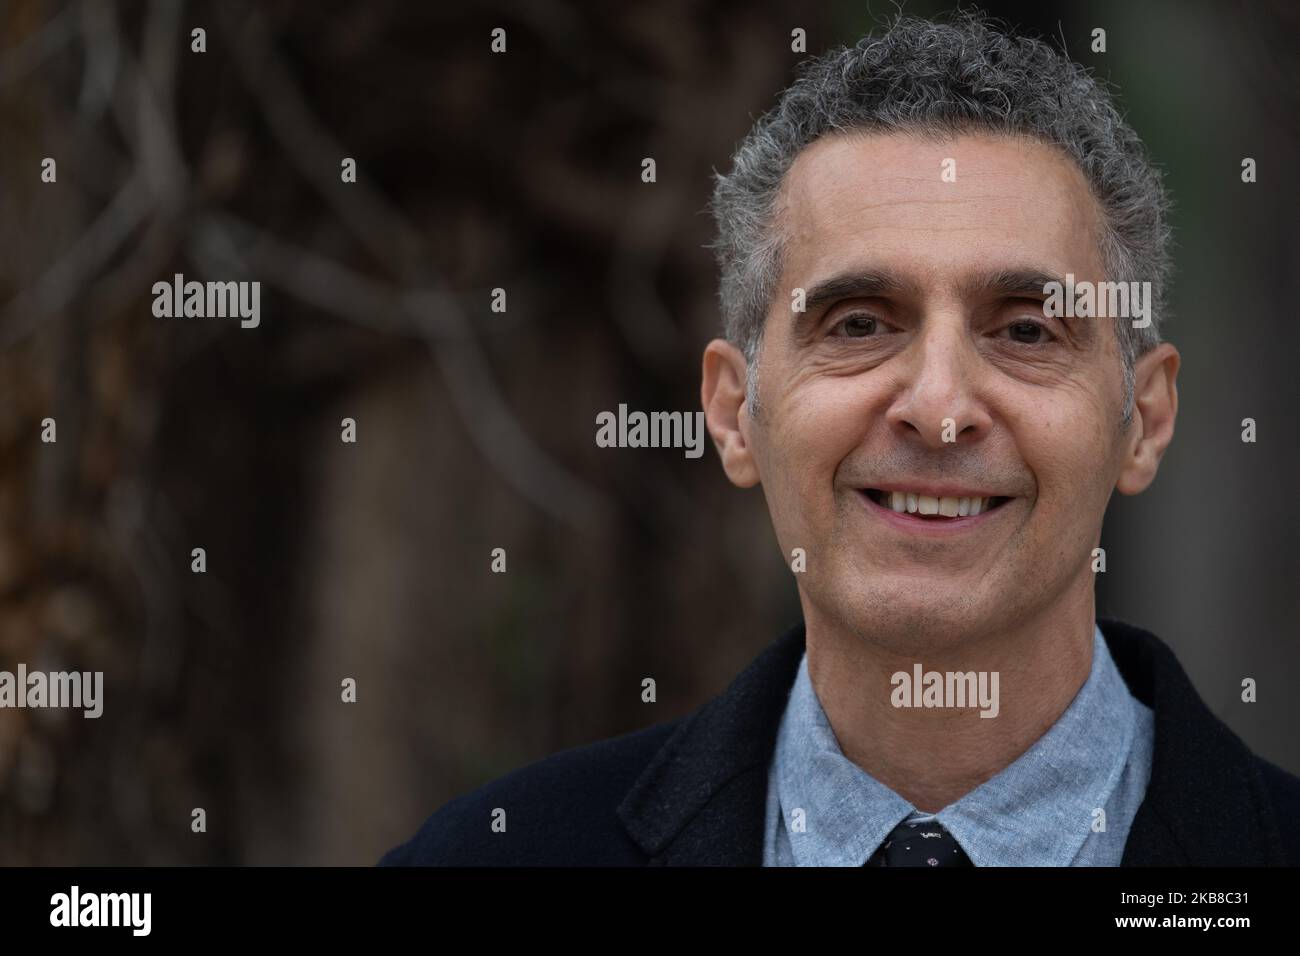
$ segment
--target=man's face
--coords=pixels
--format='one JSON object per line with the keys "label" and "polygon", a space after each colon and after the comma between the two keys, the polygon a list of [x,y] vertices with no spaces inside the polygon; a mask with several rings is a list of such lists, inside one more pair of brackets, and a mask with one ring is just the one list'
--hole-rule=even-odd
{"label": "man's face", "polygon": [[[1073,600],[1091,602],[1091,549],[1096,546],[1106,504],[1131,443],[1120,426],[1124,399],[1121,361],[1111,318],[1051,318],[1044,314],[1043,278],[1103,281],[1096,206],[1083,176],[1067,158],[1043,144],[979,134],[938,141],[908,136],[855,134],[821,139],[803,152],[786,176],[779,210],[786,247],[779,289],[768,315],[758,365],[758,418],[739,412],[739,422],[787,560],[796,547],[806,551],[807,573],[796,575],[807,609],[897,651],[942,646],[971,633],[986,634]],[[931,496],[943,513],[957,509],[958,516],[909,514],[909,492],[925,512]],[[793,310],[795,289],[806,290],[806,312]],[[815,290],[832,279],[844,280],[822,300]],[[982,498],[983,512],[974,516],[961,499]]]}

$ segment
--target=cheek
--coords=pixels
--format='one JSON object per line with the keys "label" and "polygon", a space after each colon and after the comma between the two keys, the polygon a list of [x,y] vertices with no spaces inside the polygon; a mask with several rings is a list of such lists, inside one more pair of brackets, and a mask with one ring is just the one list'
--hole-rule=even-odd
{"label": "cheek", "polygon": [[1109,410],[1097,395],[1079,394],[1076,401],[1041,402],[1036,413],[1023,419],[1019,442],[1021,450],[1037,481],[1038,505],[1083,530],[1091,523],[1081,519],[1097,510],[1099,501],[1104,502],[1106,478],[1111,469],[1114,448],[1112,430],[1107,429]]}
{"label": "cheek", "polygon": [[808,388],[782,399],[781,414],[765,428],[760,454],[763,482],[774,508],[778,508],[803,526],[818,525],[834,508],[835,478],[841,462],[864,440],[868,419],[867,413],[841,389],[834,395],[831,390]]}

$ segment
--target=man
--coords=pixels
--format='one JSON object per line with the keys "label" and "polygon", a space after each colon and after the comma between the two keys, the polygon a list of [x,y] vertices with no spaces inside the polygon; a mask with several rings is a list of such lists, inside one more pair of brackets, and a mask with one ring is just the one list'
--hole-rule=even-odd
{"label": "man", "polygon": [[1295,864],[1300,857],[1300,780],[1252,754],[1203,704],[1168,648],[1148,632],[1094,617],[1094,579],[1103,514],[1112,491],[1134,495],[1150,486],[1175,430],[1179,352],[1159,337],[1170,240],[1161,180],[1100,86],[1043,43],[1004,35],[977,15],[960,14],[948,25],[900,17],[885,35],[819,58],[746,137],[714,195],[726,336],[705,349],[701,400],[726,476],[739,487],[762,486],[780,545],[794,568],[805,622],[771,646],[719,697],[683,719],[555,755],[448,803],[384,863],[921,866]]}

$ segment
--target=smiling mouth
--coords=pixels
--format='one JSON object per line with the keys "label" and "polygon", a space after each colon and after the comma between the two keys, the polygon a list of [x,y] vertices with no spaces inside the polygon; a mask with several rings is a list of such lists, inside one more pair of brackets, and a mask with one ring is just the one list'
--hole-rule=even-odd
{"label": "smiling mouth", "polygon": [[914,493],[867,488],[862,492],[875,503],[894,512],[921,518],[942,521],[955,518],[976,516],[998,508],[1012,498],[1001,496],[963,497],[944,496],[938,497]]}

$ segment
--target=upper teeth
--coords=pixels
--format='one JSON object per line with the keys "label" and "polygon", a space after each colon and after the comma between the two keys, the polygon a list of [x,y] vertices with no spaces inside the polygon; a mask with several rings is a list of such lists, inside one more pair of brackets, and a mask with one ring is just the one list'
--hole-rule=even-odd
{"label": "upper teeth", "polygon": [[988,509],[992,496],[984,497],[957,497],[949,496],[937,497],[912,493],[894,491],[882,493],[882,498],[895,512],[928,515],[940,515],[949,517],[978,515]]}

